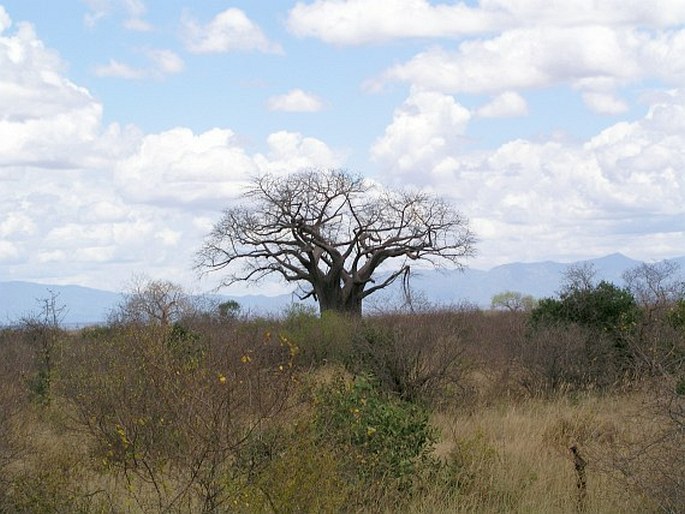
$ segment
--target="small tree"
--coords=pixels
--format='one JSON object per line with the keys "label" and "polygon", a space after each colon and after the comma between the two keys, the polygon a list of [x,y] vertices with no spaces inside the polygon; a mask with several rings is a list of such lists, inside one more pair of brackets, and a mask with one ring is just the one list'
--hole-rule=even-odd
{"label": "small tree", "polygon": [[60,341],[64,335],[61,324],[66,313],[66,306],[58,303],[59,293],[48,290],[50,296],[37,300],[41,306],[40,314],[25,317],[22,321],[23,330],[34,349],[35,355],[36,371],[30,382],[30,389],[35,398],[41,403],[48,404],[51,400],[51,392],[57,348]]}
{"label": "small tree", "polygon": [[218,305],[217,310],[218,308],[219,315],[222,319],[231,318],[237,318],[241,311],[241,307],[239,303],[235,300],[231,299],[223,302]]}
{"label": "small tree", "polygon": [[[320,311],[333,310],[360,315],[364,298],[389,285],[398,278],[409,276],[409,261],[425,261],[437,265],[445,262],[461,267],[462,259],[473,254],[475,239],[466,219],[443,199],[424,192],[384,190],[343,170],[308,170],[281,177],[268,174],[255,179],[244,196],[249,203],[226,210],[198,253],[198,268],[203,271],[229,271],[221,285],[230,285],[240,281],[256,281],[273,274],[300,286],[300,298],[312,297],[319,303]],[[400,265],[381,275],[382,266],[396,259]]]}
{"label": "small tree", "polygon": [[543,370],[552,387],[569,382],[575,386],[596,385],[608,385],[623,378],[632,369],[633,359],[628,347],[628,340],[638,315],[637,305],[630,292],[604,280],[594,284],[594,270],[589,266],[570,268],[565,275],[566,279],[559,293],[559,298],[542,298],[531,313],[531,324],[534,329],[531,334],[530,345],[539,347],[531,356]]}
{"label": "small tree", "polygon": [[554,324],[575,323],[590,328],[601,329],[606,332],[617,333],[622,326],[635,319],[637,312],[635,301],[629,291],[620,288],[609,282],[603,281],[587,289],[568,290],[561,295],[559,299],[551,298],[542,299],[532,312],[531,319],[534,324]]}
{"label": "small tree", "polygon": [[183,317],[195,311],[192,299],[181,286],[172,282],[159,280],[150,280],[137,277],[133,281],[130,291],[126,294],[124,300],[111,315],[111,320],[117,322],[134,322],[147,324],[151,323],[166,326],[178,321]]}
{"label": "small tree", "polygon": [[680,267],[676,261],[662,261],[657,263],[643,263],[628,270],[623,274],[624,281],[638,303],[643,307],[656,308],[670,305],[685,298],[685,281],[680,274]]}
{"label": "small tree", "polygon": [[506,291],[497,294],[492,297],[491,304],[491,309],[504,310],[512,312],[523,311],[531,311],[536,305],[536,301],[532,295],[525,295],[519,292],[510,291]]}

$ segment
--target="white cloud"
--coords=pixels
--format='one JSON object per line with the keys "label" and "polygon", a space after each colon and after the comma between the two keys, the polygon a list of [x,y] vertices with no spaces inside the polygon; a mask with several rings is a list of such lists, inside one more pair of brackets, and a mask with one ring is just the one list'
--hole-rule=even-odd
{"label": "white cloud", "polygon": [[394,113],[392,122],[385,130],[384,135],[375,142],[371,150],[372,158],[386,169],[390,167],[403,174],[420,173],[437,165],[447,156],[455,153],[459,150],[467,124],[471,118],[470,112],[452,97],[441,93],[413,90],[408,98]]}
{"label": "white cloud", "polygon": [[189,129],[177,128],[164,132],[145,136],[136,152],[117,164],[115,179],[123,195],[128,201],[161,204],[167,203],[175,205],[213,200],[218,203],[234,197],[240,192],[241,185],[256,169],[254,162],[239,144],[233,132],[229,130],[215,129],[196,135]]}
{"label": "white cloud", "polygon": [[177,54],[169,50],[159,49],[152,49],[145,52],[147,56],[151,59],[155,67],[160,73],[167,74],[173,74],[180,73],[184,68],[184,62]]}
{"label": "white cloud", "polygon": [[298,2],[289,13],[288,27],[291,32],[299,36],[317,37],[329,43],[348,45],[382,41],[400,37],[432,37],[471,34],[490,30],[499,18],[497,14],[466,6],[461,2],[455,5],[440,4],[434,7],[425,0],[375,0],[371,2],[364,0],[330,1],[318,0],[310,4]]}
{"label": "white cloud", "polygon": [[179,231],[175,231],[168,228],[164,228],[156,233],[154,237],[161,242],[164,246],[174,246],[178,245],[182,235]]}
{"label": "white cloud", "polygon": [[143,0],[83,0],[89,8],[89,12],[84,15],[84,22],[87,27],[94,28],[100,20],[117,12],[122,12],[126,15],[123,24],[124,27],[130,30],[142,32],[150,32],[154,27],[143,19],[147,9]]}
{"label": "white cloud", "polygon": [[229,8],[215,16],[208,24],[202,25],[188,15],[184,16],[182,23],[187,49],[192,52],[199,53],[219,53],[235,51],[250,51],[254,50],[269,53],[282,53],[282,48],[277,44],[271,42],[262,31],[259,26],[249,19],[242,10],[235,8]]}
{"label": "white cloud", "polygon": [[139,18],[129,18],[124,23],[124,27],[130,30],[134,31],[143,32],[147,32],[152,31],[154,27],[149,23]]}
{"label": "white cloud", "polygon": [[417,55],[405,63],[393,66],[371,85],[377,87],[388,81],[405,81],[425,88],[452,93],[462,92],[469,93],[499,92],[543,87],[576,80],[608,76],[620,81],[631,80],[642,77],[646,63],[642,55],[650,36],[628,29],[613,30],[607,27],[593,26],[565,28],[541,27],[511,30],[489,40],[474,40],[461,43],[455,53],[436,47]]}
{"label": "white cloud", "polygon": [[[0,92],[0,110],[3,114],[3,120],[24,121],[54,116],[73,108],[81,108],[92,103],[92,98],[87,90],[74,84],[62,75],[65,65],[56,53],[47,49],[37,37],[32,26],[26,23],[18,23],[13,34],[0,34]],[[7,28],[12,22],[8,17]]]}
{"label": "white cloud", "polygon": [[94,73],[100,77],[107,77],[120,78],[130,80],[136,80],[143,79],[147,74],[147,70],[139,68],[134,68],[130,66],[113,59],[111,59],[107,65],[100,65],[95,68]]}
{"label": "white cloud", "polygon": [[485,11],[506,14],[510,24],[543,24],[560,26],[589,25],[599,24],[606,25],[615,25],[636,24],[658,28],[675,26],[685,22],[685,5],[679,0],[603,0],[599,2],[595,0],[575,0],[571,2],[564,0],[480,0],[479,5]]}
{"label": "white cloud", "polygon": [[267,105],[270,111],[300,112],[319,112],[323,107],[323,103],[317,96],[299,89],[294,89],[285,94],[276,96],[269,98]]}
{"label": "white cloud", "polygon": [[119,78],[129,80],[139,80],[153,78],[161,78],[166,75],[179,73],[183,71],[185,66],[182,58],[172,51],[163,49],[149,49],[142,51],[151,62],[151,66],[143,68],[136,68],[112,59],[105,65],[98,66],[94,69],[94,73],[100,77],[106,77]]}
{"label": "white cloud", "polygon": [[476,115],[483,118],[501,118],[525,116],[528,112],[527,103],[523,97],[517,93],[509,91],[495,97],[488,103],[476,110]]}
{"label": "white cloud", "polygon": [[15,235],[30,235],[35,233],[36,227],[35,223],[27,214],[23,213],[10,212],[4,220],[0,224],[0,237],[4,238]]}
{"label": "white cloud", "polygon": [[335,152],[320,140],[295,133],[283,131],[272,134],[267,138],[268,154],[248,154],[232,131],[227,129],[214,129],[197,135],[187,128],[177,128],[164,132],[145,136],[138,150],[117,165],[115,176],[120,192],[127,201],[147,203],[159,206],[169,206],[191,208],[223,208],[226,202],[239,197],[243,188],[255,173],[263,171],[291,171],[308,167],[328,167],[340,162]]}
{"label": "white cloud", "polygon": [[16,260],[21,255],[16,245],[8,241],[4,241],[0,240],[0,262],[10,263]]}
{"label": "white cloud", "polygon": [[[391,181],[401,174],[403,182],[427,186],[454,199],[466,215],[471,217],[481,238],[480,251],[487,259],[479,261],[482,265],[496,264],[496,256],[501,256],[499,263],[515,260],[539,259],[543,256],[572,259],[620,250],[638,258],[651,258],[650,246],[658,241],[661,251],[668,255],[680,255],[685,238],[682,222],[685,202],[685,153],[685,92],[676,89],[658,99],[641,120],[614,124],[583,144],[567,142],[514,140],[503,145],[493,152],[466,152],[457,145],[436,153],[432,159],[412,159],[420,166],[407,166],[407,151],[399,144],[373,147],[372,153],[382,148],[386,180]],[[398,124],[408,107],[404,105],[385,133],[395,133],[401,125],[409,135],[422,131],[411,128],[415,118],[422,119],[426,113],[409,116],[411,123]],[[430,141],[444,139],[455,132],[448,125],[435,123],[430,133]],[[422,141],[411,141],[407,146],[421,149]]]}
{"label": "white cloud", "polygon": [[591,110],[600,114],[606,114],[613,115],[620,114],[628,110],[628,105],[623,101],[615,97],[613,94],[600,92],[595,92],[589,91],[582,94],[583,101]]}
{"label": "white cloud", "polygon": [[260,172],[275,172],[286,173],[307,168],[324,168],[339,167],[343,161],[343,156],[329,147],[325,142],[312,137],[306,137],[299,133],[284,131],[279,131],[268,136],[267,141],[269,152],[265,155],[257,154],[254,159]]}
{"label": "white cloud", "polygon": [[45,48],[29,24],[19,23],[14,32],[0,34],[0,69],[4,70],[0,77],[0,110],[3,114],[0,124],[0,168],[15,165],[31,165],[54,169],[63,168],[76,168],[88,164],[95,164],[101,160],[103,150],[110,155],[126,146],[127,134],[114,125],[101,132],[102,106],[94,100],[87,90],[74,84],[63,76],[63,63],[55,53]]}
{"label": "white cloud", "polygon": [[11,19],[9,15],[5,9],[1,4],[0,6],[0,34],[6,30],[11,27]]}
{"label": "white cloud", "polygon": [[582,25],[624,26],[630,24],[660,29],[677,26],[685,22],[685,4],[679,0],[604,0],[600,2],[592,0],[482,0],[473,8],[464,2],[439,3],[432,4],[425,0],[317,0],[311,3],[299,2],[289,12],[287,24],[290,32],[302,37],[315,37],[332,44],[353,45],[385,41],[396,38],[457,37],[466,35],[483,34],[519,27],[533,27],[543,25],[559,27],[572,27]]}

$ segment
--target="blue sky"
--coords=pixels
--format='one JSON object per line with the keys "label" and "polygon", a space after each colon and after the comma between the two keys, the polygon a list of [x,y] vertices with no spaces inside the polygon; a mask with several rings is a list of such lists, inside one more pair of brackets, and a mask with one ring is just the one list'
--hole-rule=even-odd
{"label": "blue sky", "polygon": [[[467,264],[480,269],[515,261],[559,260],[570,261],[618,252],[649,261],[685,254],[685,3],[680,0],[575,0],[485,0],[465,2],[414,0],[271,0],[191,2],[179,0],[0,0],[0,280],[27,280],[118,289],[136,273],[177,281],[190,288],[207,289],[212,281],[198,282],[192,268],[193,255],[223,208],[235,202],[248,177],[260,172],[285,173],[303,167],[346,167],[387,186],[424,188],[450,198],[469,219],[480,238],[478,256]],[[280,292],[277,284],[263,284],[262,292]]]}

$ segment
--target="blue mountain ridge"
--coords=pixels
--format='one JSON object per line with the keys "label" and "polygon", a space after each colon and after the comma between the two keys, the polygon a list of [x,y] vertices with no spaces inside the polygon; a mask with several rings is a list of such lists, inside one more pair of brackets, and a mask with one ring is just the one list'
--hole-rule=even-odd
{"label": "blue mountain ridge", "polygon": [[[464,302],[487,308],[493,295],[504,291],[516,291],[539,298],[554,296],[561,285],[564,271],[572,264],[590,263],[595,267],[597,280],[605,280],[623,286],[622,273],[642,262],[616,253],[601,258],[571,263],[547,262],[504,264],[486,271],[468,268],[464,270],[418,270],[412,273],[412,291],[430,304],[437,305],[456,305]],[[28,282],[0,282],[0,325],[7,325],[15,323],[26,317],[40,313],[42,299],[49,298],[51,291],[58,295],[58,304],[66,306],[66,311],[63,322],[66,326],[94,324],[105,322],[108,314],[122,299],[123,294],[78,286],[46,285]],[[239,302],[243,311],[260,314],[269,313],[280,313],[298,300],[292,293],[276,296],[252,295],[241,296],[229,295],[213,295],[220,301],[231,299]],[[400,298],[400,284],[394,284],[391,288],[379,294],[378,298]],[[670,259],[680,265],[681,272],[685,273],[685,257]]]}

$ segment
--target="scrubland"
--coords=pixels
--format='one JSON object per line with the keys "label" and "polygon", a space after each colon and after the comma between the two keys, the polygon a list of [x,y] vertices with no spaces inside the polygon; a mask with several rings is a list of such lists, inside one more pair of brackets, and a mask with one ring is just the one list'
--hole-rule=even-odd
{"label": "scrubland", "polygon": [[622,319],[610,328],[581,321],[533,323],[529,312],[496,312],[465,307],[372,315],[359,319],[327,313],[322,317],[298,308],[272,320],[206,312],[170,323],[119,321],[68,332],[48,320],[0,330],[0,513],[273,512],[356,512],[459,513],[682,512],[685,508],[684,368],[685,327],[672,310]]}

